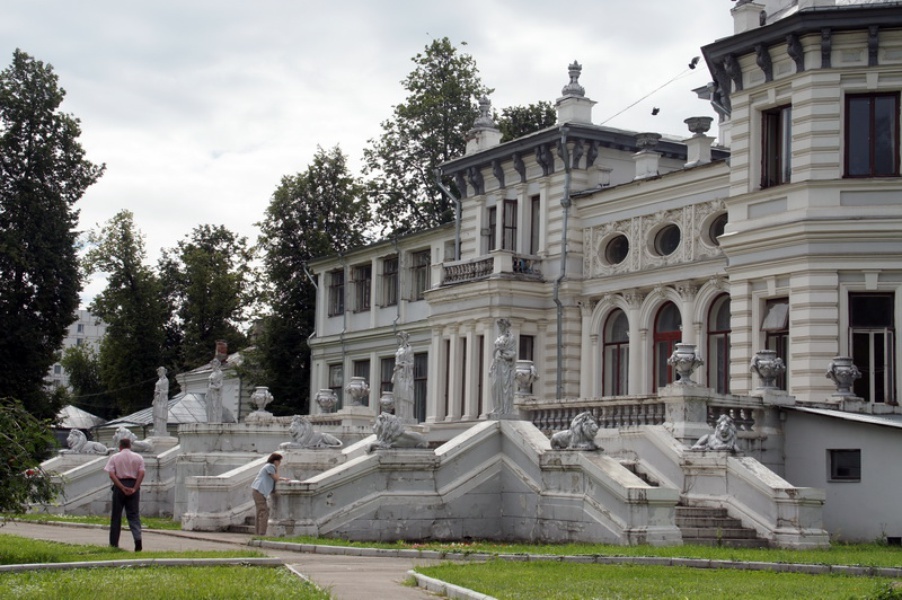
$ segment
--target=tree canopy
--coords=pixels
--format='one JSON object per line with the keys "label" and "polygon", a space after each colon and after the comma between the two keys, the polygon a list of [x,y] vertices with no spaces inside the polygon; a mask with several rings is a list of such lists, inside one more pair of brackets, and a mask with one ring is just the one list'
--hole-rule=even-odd
{"label": "tree canopy", "polygon": [[[434,41],[412,59],[417,67],[401,82],[408,94],[406,101],[394,107],[392,117],[382,123],[383,134],[370,142],[364,153],[364,175],[368,176],[368,193],[375,208],[375,220],[384,232],[401,233],[427,229],[452,220],[454,216],[452,200],[442,193],[434,180],[434,171],[442,163],[462,155],[466,148],[467,135],[479,113],[477,101],[492,92],[481,83],[475,61],[469,54],[461,54],[447,37]],[[451,179],[443,183],[454,190]]]}
{"label": "tree canopy", "polygon": [[41,462],[49,457],[55,444],[55,440],[49,421],[36,418],[19,402],[9,398],[0,398],[0,513],[17,512],[24,512],[29,503],[46,503],[51,501],[58,491],[58,486],[53,484],[49,475],[43,472],[40,467]]}
{"label": "tree canopy", "polygon": [[261,222],[259,242],[267,276],[267,298],[272,312],[264,320],[258,346],[258,359],[262,378],[275,397],[274,411],[307,408],[309,389],[309,350],[307,339],[313,332],[316,296],[316,288],[306,275],[307,264],[312,258],[343,253],[366,242],[370,215],[362,185],[348,170],[346,158],[337,145],[329,151],[318,148],[311,165],[298,174],[284,177],[276,190]]}
{"label": "tree canopy", "polygon": [[36,60],[20,50],[15,50],[11,65],[0,74],[0,331],[0,395],[18,398],[34,415],[51,418],[58,410],[44,389],[44,379],[62,343],[68,325],[74,321],[81,287],[76,250],[76,231],[78,212],[73,206],[102,174],[104,168],[88,161],[78,140],[81,132],[78,119],[58,111],[65,94],[51,65]]}
{"label": "tree canopy", "polygon": [[87,273],[104,273],[107,277],[107,286],[91,303],[89,310],[108,324],[105,336],[101,343],[99,359],[101,376],[109,394],[123,413],[129,413],[152,404],[156,368],[162,365],[162,349],[165,337],[164,325],[168,318],[160,280],[152,270],[144,264],[146,253],[142,234],[136,229],[131,211],[122,210],[98,230],[92,230],[88,236],[89,249],[84,256],[84,266]]}
{"label": "tree canopy", "polygon": [[502,134],[502,143],[513,140],[556,124],[557,116],[555,108],[549,101],[539,101],[538,103],[521,106],[515,106],[502,109],[500,118],[496,119],[497,125]]}
{"label": "tree canopy", "polygon": [[197,227],[173,248],[164,251],[159,263],[160,276],[169,306],[171,318],[167,326],[170,340],[179,340],[175,366],[180,370],[192,369],[213,359],[216,340],[225,340],[231,350],[240,350],[248,341],[242,330],[248,318],[247,309],[252,302],[255,278],[252,267],[253,253],[245,237],[239,236],[223,226],[202,225]]}

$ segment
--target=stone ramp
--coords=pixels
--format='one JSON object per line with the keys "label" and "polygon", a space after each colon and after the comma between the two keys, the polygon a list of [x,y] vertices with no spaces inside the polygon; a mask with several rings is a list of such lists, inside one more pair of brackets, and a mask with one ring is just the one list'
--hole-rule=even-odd
{"label": "stone ramp", "polygon": [[[335,600],[359,600],[363,598],[390,598],[400,600],[422,600],[436,597],[425,590],[404,585],[408,571],[418,565],[430,564],[436,561],[395,557],[338,556],[329,554],[303,554],[287,550],[256,547],[250,549],[279,558],[322,588],[327,589]],[[252,536],[240,533],[145,530],[143,537],[144,551],[164,550],[181,551],[197,550],[210,551],[234,550],[238,547],[247,547]],[[4,534],[69,543],[106,546],[108,542],[108,528],[100,526],[85,526],[65,524],[43,524],[27,522],[7,522],[0,530]],[[121,537],[121,546],[126,549],[131,547],[130,536],[126,528]],[[126,550],[120,558],[136,558],[140,556]]]}

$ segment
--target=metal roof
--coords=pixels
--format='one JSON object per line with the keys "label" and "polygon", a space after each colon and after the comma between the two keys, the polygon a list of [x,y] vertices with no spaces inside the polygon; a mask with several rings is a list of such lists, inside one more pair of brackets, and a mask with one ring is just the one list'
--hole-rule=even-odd
{"label": "metal roof", "polygon": [[902,429],[902,415],[898,414],[889,414],[879,415],[847,412],[836,410],[807,407],[798,406],[787,407],[785,408],[792,410],[850,421],[874,425],[891,427]]}
{"label": "metal roof", "polygon": [[71,405],[67,405],[60,410],[57,414],[58,427],[72,429],[91,429],[107,422],[104,419]]}
{"label": "metal roof", "polygon": [[[172,424],[195,423],[203,423],[207,422],[204,395],[190,393],[177,396],[169,400],[168,407],[168,423]],[[107,422],[104,428],[122,425],[153,425],[152,406]]]}

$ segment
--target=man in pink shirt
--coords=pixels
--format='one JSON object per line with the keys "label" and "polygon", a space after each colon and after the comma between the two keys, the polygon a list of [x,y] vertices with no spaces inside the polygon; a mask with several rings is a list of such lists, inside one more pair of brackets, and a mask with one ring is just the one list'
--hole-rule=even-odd
{"label": "man in pink shirt", "polygon": [[131,451],[131,440],[124,437],[119,443],[119,452],[110,458],[105,468],[113,484],[112,491],[112,509],[110,529],[110,546],[118,548],[121,528],[121,520],[123,508],[135,543],[135,552],[140,552],[142,548],[142,541],[139,503],[140,499],[139,490],[145,474],[145,466],[143,457]]}

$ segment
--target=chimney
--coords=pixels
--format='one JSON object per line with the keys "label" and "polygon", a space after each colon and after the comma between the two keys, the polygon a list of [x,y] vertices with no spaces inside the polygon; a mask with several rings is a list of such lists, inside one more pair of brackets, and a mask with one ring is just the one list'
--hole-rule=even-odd
{"label": "chimney", "polygon": [[738,34],[761,26],[761,14],[767,7],[762,3],[758,3],[751,0],[739,0],[731,11],[734,21],[734,34]]}
{"label": "chimney", "polygon": [[577,82],[581,74],[582,66],[575,60],[568,68],[570,82],[562,88],[562,96],[556,100],[557,116],[557,121],[559,125],[567,123],[577,123],[592,124],[592,107],[597,103],[585,97],[585,89]]}
{"label": "chimney", "polygon": [[695,135],[683,141],[687,147],[687,161],[684,166],[688,168],[703,164],[711,163],[711,148],[714,138],[705,135],[710,128],[713,118],[705,116],[698,117],[691,117],[684,120],[690,131]]}
{"label": "chimney", "polygon": [[218,359],[221,363],[225,363],[228,356],[228,346],[227,341],[223,340],[217,340],[215,344],[215,349],[214,358]]}
{"label": "chimney", "polygon": [[634,180],[638,180],[658,176],[659,163],[661,155],[653,150],[662,136],[656,133],[640,133],[636,135],[636,143],[639,150],[633,157],[636,168],[636,172]]}
{"label": "chimney", "polygon": [[474,126],[468,132],[468,137],[465,154],[468,155],[496,146],[500,143],[502,135],[493,121],[490,112],[491,108],[491,104],[488,98],[484,96],[479,101],[479,108],[480,114],[474,123]]}

